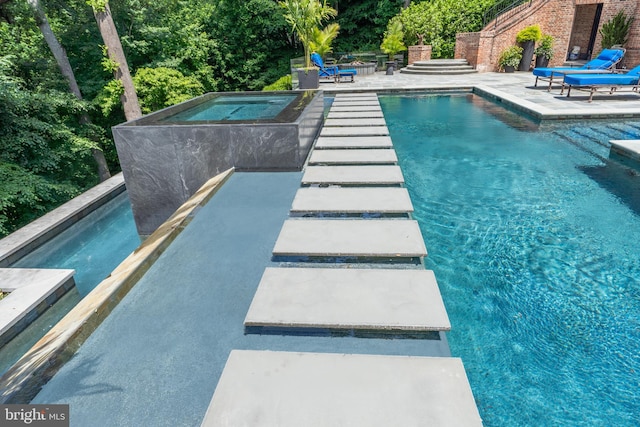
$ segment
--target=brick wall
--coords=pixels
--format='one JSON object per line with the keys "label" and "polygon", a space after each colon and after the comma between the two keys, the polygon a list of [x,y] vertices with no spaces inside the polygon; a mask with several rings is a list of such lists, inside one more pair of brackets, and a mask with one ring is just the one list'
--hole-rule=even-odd
{"label": "brick wall", "polygon": [[[571,47],[578,44],[583,48],[582,53],[587,49],[596,3],[603,3],[600,27],[623,9],[628,16],[636,16],[636,11],[640,12],[640,0],[533,0],[531,7],[524,8],[517,14],[495,25],[491,23],[481,32],[459,34],[456,39],[455,58],[465,58],[481,72],[498,71],[497,61],[502,51],[508,47],[516,44],[515,37],[518,32],[529,25],[538,24],[544,34],[550,34],[555,38],[554,51],[555,55],[551,60],[549,66],[561,66],[565,60]],[[640,63],[640,16],[637,16],[632,27],[625,57],[624,65],[630,68]],[[593,50],[597,53],[601,50],[601,37],[598,32]]]}

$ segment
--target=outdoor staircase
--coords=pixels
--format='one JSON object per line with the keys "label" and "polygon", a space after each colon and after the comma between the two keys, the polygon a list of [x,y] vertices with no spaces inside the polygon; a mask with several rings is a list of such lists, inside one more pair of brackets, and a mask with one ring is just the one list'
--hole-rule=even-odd
{"label": "outdoor staircase", "polygon": [[400,70],[401,73],[424,75],[455,75],[476,73],[477,71],[469,63],[466,59],[434,59],[436,60],[422,61],[417,61]]}

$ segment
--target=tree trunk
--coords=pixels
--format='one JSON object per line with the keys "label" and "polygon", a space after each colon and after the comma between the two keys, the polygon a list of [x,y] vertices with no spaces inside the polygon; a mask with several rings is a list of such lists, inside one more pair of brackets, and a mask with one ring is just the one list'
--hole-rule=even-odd
{"label": "tree trunk", "polygon": [[104,8],[100,9],[94,8],[94,15],[98,24],[100,32],[106,47],[109,58],[118,65],[114,73],[115,78],[121,81],[124,87],[124,91],[120,98],[127,121],[133,120],[142,116],[137,96],[129,70],[126,58],[112,17],[108,2],[104,1]]}
{"label": "tree trunk", "polygon": [[404,0],[404,7],[405,9],[409,7],[411,3],[411,0]]}
{"label": "tree trunk", "polygon": [[[54,57],[61,72],[68,82],[69,88],[76,98],[82,101],[82,95],[78,85],[72,68],[65,50],[59,42],[55,35],[52,31],[45,14],[42,9],[38,0],[27,0],[34,13],[35,20],[44,38]],[[99,178],[101,182],[111,177],[109,169],[103,151],[97,148],[92,148],[92,155],[98,167]],[[80,119],[80,123],[84,125],[88,125],[92,122],[85,112]]]}

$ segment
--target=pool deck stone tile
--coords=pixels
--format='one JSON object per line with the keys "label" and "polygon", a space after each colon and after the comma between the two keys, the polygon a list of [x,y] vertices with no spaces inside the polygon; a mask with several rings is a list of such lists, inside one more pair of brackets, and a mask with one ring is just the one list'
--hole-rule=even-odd
{"label": "pool deck stone tile", "polygon": [[396,185],[404,183],[404,179],[400,167],[396,165],[375,165],[341,166],[308,166],[305,170],[302,180],[303,185],[319,184],[324,185]]}
{"label": "pool deck stone tile", "polygon": [[336,105],[331,107],[331,110],[337,112],[356,112],[377,111],[382,111],[380,105],[360,106]]}
{"label": "pool deck stone tile", "polygon": [[361,137],[319,137],[316,142],[314,149],[347,149],[392,148],[393,144],[391,138],[388,136],[375,136],[369,137],[363,136]]}
{"label": "pool deck stone tile", "polygon": [[309,164],[313,165],[318,164],[336,165],[363,164],[396,164],[398,159],[394,149],[355,149],[349,150],[339,149],[327,150],[313,150],[309,159]]}
{"label": "pool deck stone tile", "polygon": [[324,188],[312,187],[307,187],[298,189],[291,207],[291,213],[295,214],[320,212],[343,213],[377,213],[390,214],[409,213],[413,212],[413,206],[407,189],[403,187],[328,187]]}
{"label": "pool deck stone tile", "polygon": [[423,257],[428,255],[417,221],[405,219],[372,219],[368,220],[352,219],[289,219],[284,223],[273,250],[273,255],[277,257],[294,257],[299,256],[322,257],[359,257],[412,258]]}
{"label": "pool deck stone tile", "polygon": [[413,333],[417,331],[449,331],[451,327],[433,272],[428,270],[318,268],[266,268],[244,322],[245,327],[268,327],[282,330],[297,329],[320,329],[376,332],[380,333],[391,332],[397,337],[402,337],[403,332]]}
{"label": "pool deck stone tile", "polygon": [[389,131],[387,126],[382,126],[363,126],[341,127],[323,127],[320,133],[320,137],[352,136],[389,136]]}
{"label": "pool deck stone tile", "polygon": [[480,427],[482,423],[462,362],[459,358],[436,358],[346,354],[307,353],[234,350],[230,355],[201,427],[244,426],[254,425],[288,427],[362,426],[377,427],[399,426]]}

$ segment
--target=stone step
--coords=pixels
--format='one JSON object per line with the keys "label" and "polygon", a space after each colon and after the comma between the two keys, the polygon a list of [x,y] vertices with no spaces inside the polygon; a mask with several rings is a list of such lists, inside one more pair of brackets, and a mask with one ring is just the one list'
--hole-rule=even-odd
{"label": "stone step", "polygon": [[260,425],[286,427],[363,426],[376,427],[429,425],[443,427],[482,427],[482,422],[462,362],[460,358],[288,352],[245,350],[232,350],[221,375],[201,426],[208,427]]}
{"label": "stone step", "polygon": [[389,136],[389,129],[385,126],[350,126],[348,127],[323,127],[320,133],[320,137],[350,136]]}
{"label": "stone step", "polygon": [[439,70],[424,70],[418,69],[402,68],[399,72],[409,74],[432,75],[455,75],[474,74],[478,71],[474,69],[468,70],[451,70],[447,69]]}
{"label": "stone step", "polygon": [[315,145],[314,149],[322,150],[323,149],[339,149],[380,148],[392,148],[393,144],[391,138],[388,136],[370,136],[372,137],[363,136],[359,137],[355,136],[345,137],[319,137]]}
{"label": "stone step", "polygon": [[415,61],[412,65],[428,65],[446,67],[450,66],[463,65],[469,65],[468,60],[464,59],[431,59],[433,60],[419,61]]}
{"label": "stone step", "polygon": [[[287,333],[290,329],[294,334],[307,332],[314,333],[348,331],[352,333],[365,332],[371,336],[384,335],[420,337],[419,332],[436,331],[449,331],[451,327],[441,296],[435,276],[431,270],[316,268],[266,268],[244,321],[246,333]],[[425,333],[424,337],[434,337]]]}
{"label": "stone step", "polygon": [[475,70],[471,65],[461,65],[442,67],[444,66],[422,65],[413,64],[406,67],[408,69],[413,70],[436,71],[464,71]]}
{"label": "stone step", "polygon": [[313,150],[309,160],[310,165],[320,164],[329,165],[354,165],[377,164],[396,164],[398,160],[394,149],[362,149],[346,150],[336,149],[334,150]]}
{"label": "stone step", "polygon": [[405,219],[375,219],[370,220],[356,219],[335,220],[312,219],[290,219],[285,221],[273,250],[273,255],[277,257],[345,257],[368,258],[415,258],[427,256],[427,251],[417,221]]}
{"label": "stone step", "polygon": [[292,203],[291,213],[295,214],[310,213],[373,213],[396,214],[413,212],[413,206],[406,188],[392,187],[375,188],[369,187],[362,188],[344,187],[329,187],[325,188],[307,187],[298,190]]}
{"label": "stone step", "polygon": [[330,111],[327,116],[327,119],[332,119],[355,118],[383,118],[384,116],[381,110],[377,111],[365,111],[357,112],[359,111],[349,112],[340,112]]}
{"label": "stone step", "polygon": [[326,127],[338,127],[361,126],[386,126],[386,122],[384,118],[343,118],[345,119],[326,118],[324,125]]}
{"label": "stone step", "polygon": [[405,183],[400,167],[396,165],[363,165],[361,166],[308,166],[302,178],[302,185],[318,184],[323,185],[397,185]]}

